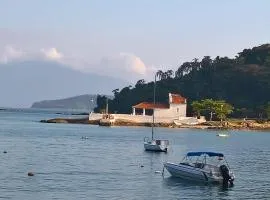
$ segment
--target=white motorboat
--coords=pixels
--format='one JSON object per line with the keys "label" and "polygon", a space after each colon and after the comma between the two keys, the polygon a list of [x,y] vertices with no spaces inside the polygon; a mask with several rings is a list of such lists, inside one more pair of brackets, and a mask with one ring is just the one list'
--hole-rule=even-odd
{"label": "white motorboat", "polygon": [[177,177],[190,180],[207,182],[212,183],[222,183],[225,185],[233,185],[234,178],[235,178],[233,173],[230,169],[228,164],[223,154],[222,153],[208,152],[188,152],[181,163],[177,164],[169,162],[164,163],[164,166],[167,170],[173,177]]}

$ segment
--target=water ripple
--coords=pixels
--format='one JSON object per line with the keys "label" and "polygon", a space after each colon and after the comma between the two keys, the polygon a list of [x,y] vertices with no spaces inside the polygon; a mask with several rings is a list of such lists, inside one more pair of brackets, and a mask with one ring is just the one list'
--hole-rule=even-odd
{"label": "water ripple", "polygon": [[[270,159],[270,148],[268,142],[270,138],[270,134],[251,131],[236,131],[231,133],[231,137],[225,139],[216,136],[216,131],[160,128],[156,130],[156,136],[170,139],[173,145],[168,154],[163,153],[155,154],[143,151],[142,143],[144,136],[148,136],[152,133],[149,128],[137,127],[118,127],[110,128],[82,125],[50,124],[37,123],[35,119],[50,118],[48,113],[13,113],[0,114],[0,145],[2,153],[6,149],[6,154],[0,154],[0,178],[1,182],[0,189],[0,199],[40,200],[45,199],[164,199],[224,199],[228,200],[243,199],[270,199],[270,180],[268,166]],[[187,151],[198,151],[205,150],[223,152],[235,173],[236,177],[234,188],[224,188],[217,185],[195,183],[173,178],[166,172],[164,179],[158,171],[162,171],[164,161],[179,162]],[[26,176],[29,171],[35,174],[31,177]],[[89,139],[82,140],[82,136]]]}

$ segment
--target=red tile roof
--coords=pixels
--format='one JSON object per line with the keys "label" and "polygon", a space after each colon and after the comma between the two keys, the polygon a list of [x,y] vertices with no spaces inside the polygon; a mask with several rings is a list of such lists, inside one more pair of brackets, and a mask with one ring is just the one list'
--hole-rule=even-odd
{"label": "red tile roof", "polygon": [[172,102],[170,103],[177,104],[182,104],[186,103],[186,98],[185,98],[178,94],[171,94],[172,98]]}
{"label": "red tile roof", "polygon": [[131,107],[135,108],[144,109],[142,108],[148,109],[152,109],[156,108],[163,109],[168,109],[169,107],[169,105],[167,104],[156,103],[156,104],[148,102],[142,102],[138,104]]}

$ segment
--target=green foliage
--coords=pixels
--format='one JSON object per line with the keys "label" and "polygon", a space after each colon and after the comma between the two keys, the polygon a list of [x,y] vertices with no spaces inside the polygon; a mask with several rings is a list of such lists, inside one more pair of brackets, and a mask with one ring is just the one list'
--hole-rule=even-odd
{"label": "green foliage", "polygon": [[159,79],[160,80],[164,80],[173,78],[174,73],[173,70],[168,70],[164,72],[162,70],[158,70],[156,74],[156,75]]}
{"label": "green foliage", "polygon": [[270,101],[269,101],[266,106],[265,111],[268,119],[270,119]]}
{"label": "green foliage", "polygon": [[[270,98],[270,45],[266,44],[261,46],[250,49],[246,49],[241,52],[233,59],[226,57],[217,57],[213,59],[206,55],[201,61],[196,58],[189,62],[185,62],[179,66],[175,73],[171,70],[164,71],[159,70],[156,74],[158,78],[156,89],[156,98],[157,102],[164,103],[168,103],[168,92],[180,94],[188,99],[188,107],[187,114],[190,115],[194,112],[198,115],[201,111],[195,106],[192,111],[191,102],[203,99],[206,100],[209,116],[215,112],[211,99],[221,99],[229,103],[234,106],[236,112],[231,113],[232,117],[258,117],[261,112],[258,108],[261,105],[266,105]],[[131,106],[144,101],[153,101],[153,82],[146,83],[144,80],[139,80],[134,87],[125,87],[120,90],[114,91],[114,99],[109,102],[109,109],[111,112],[126,113],[131,113]],[[221,113],[218,117],[223,120],[225,115]]]}
{"label": "green foliage", "polygon": [[105,96],[98,95],[97,98],[97,106],[98,107],[94,108],[94,112],[103,113],[105,111],[106,107],[106,103],[107,97]]}
{"label": "green foliage", "polygon": [[197,101],[193,101],[191,104],[192,107],[195,112],[197,112],[197,116],[201,111],[204,111],[210,115],[210,120],[211,122],[214,114],[215,114],[217,118],[221,120],[221,121],[226,119],[227,115],[231,114],[233,111],[233,106],[227,103],[223,100],[217,100],[207,99],[203,99],[205,100]]}
{"label": "green foliage", "polygon": [[204,109],[203,104],[201,102],[197,101],[193,101],[191,104],[192,108],[192,110],[196,113],[197,117],[200,117],[202,109],[203,111]]}
{"label": "green foliage", "polygon": [[217,118],[221,120],[222,121],[226,119],[227,117],[227,115],[231,114],[233,111],[233,106],[228,103],[227,103],[224,101],[216,101],[215,104],[215,111]]}
{"label": "green foliage", "polygon": [[145,80],[143,79],[139,80],[138,80],[135,86],[135,87],[139,87],[143,85],[144,83],[145,85]]}
{"label": "green foliage", "polygon": [[213,115],[215,112],[216,106],[216,102],[211,99],[204,99],[206,100],[202,100],[202,105],[204,109],[202,110],[208,111],[210,114],[210,121],[212,121]]}

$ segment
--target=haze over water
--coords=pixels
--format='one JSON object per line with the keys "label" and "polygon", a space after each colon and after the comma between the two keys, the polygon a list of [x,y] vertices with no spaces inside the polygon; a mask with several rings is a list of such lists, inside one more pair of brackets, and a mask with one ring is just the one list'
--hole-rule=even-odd
{"label": "haze over water", "polygon": [[[51,124],[39,123],[38,120],[56,117],[56,112],[25,110],[21,111],[0,111],[0,182],[0,199],[40,200],[47,199],[173,199],[270,199],[270,177],[268,168],[270,161],[270,132],[250,131],[231,131],[231,136],[227,138],[216,137],[217,131],[201,130],[156,128],[156,137],[169,139],[172,145],[171,150],[167,153],[153,153],[145,152],[143,148],[143,137],[152,135],[150,128],[142,127],[114,127],[110,128],[88,125],[58,124]],[[201,184],[184,181],[180,179],[171,178],[168,172],[165,172],[164,179],[158,171],[162,171],[162,163],[167,161],[180,162],[187,151],[215,151],[224,153],[230,166],[235,174],[236,178],[234,187],[225,189],[219,186]],[[35,176],[31,177],[26,176],[29,171],[34,172]],[[85,136],[89,139],[80,139]],[[2,151],[7,151],[6,155]]]}

